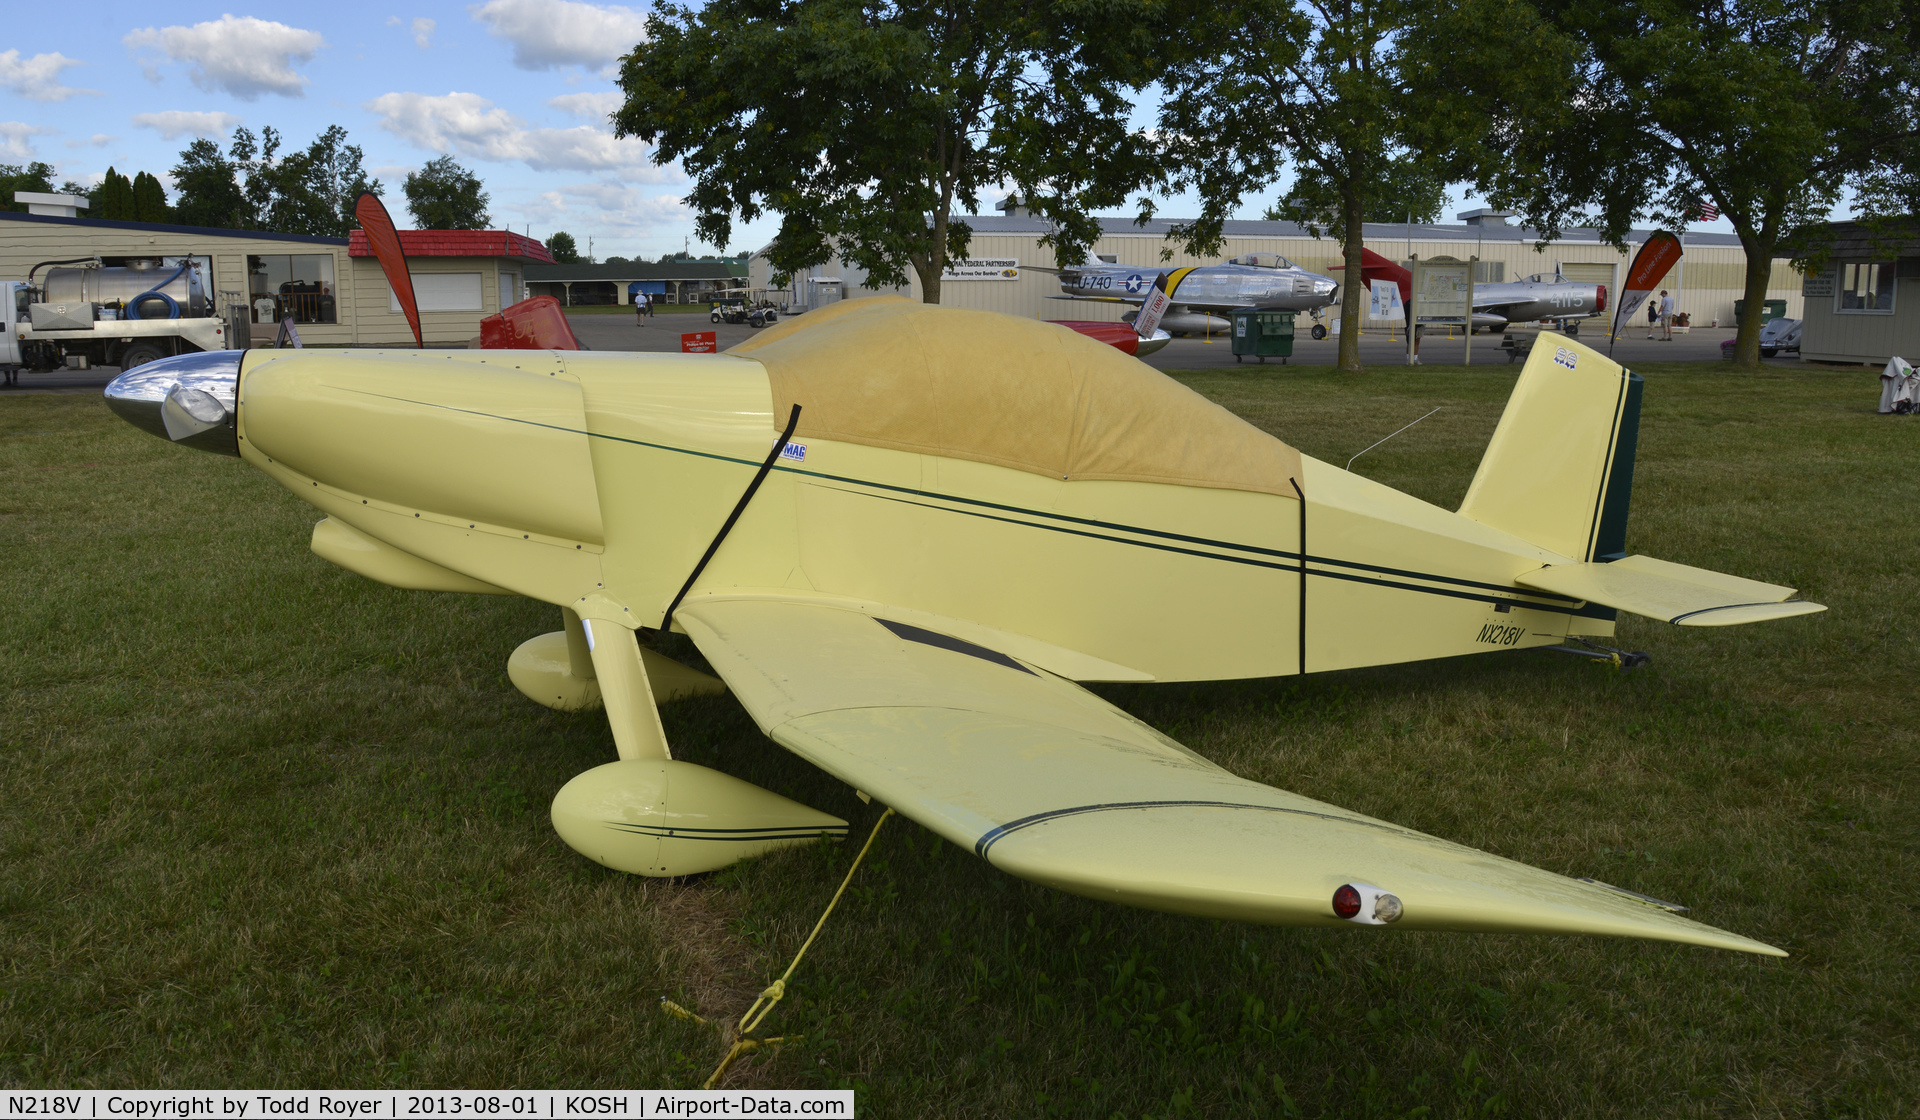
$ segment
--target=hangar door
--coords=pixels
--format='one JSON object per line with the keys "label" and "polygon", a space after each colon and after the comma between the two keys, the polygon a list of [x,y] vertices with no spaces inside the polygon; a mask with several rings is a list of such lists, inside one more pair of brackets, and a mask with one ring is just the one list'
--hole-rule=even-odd
{"label": "hangar door", "polygon": [[1605,285],[1611,295],[1617,295],[1618,291],[1614,283],[1615,264],[1606,264],[1563,262],[1560,266],[1562,274],[1569,280],[1578,282]]}

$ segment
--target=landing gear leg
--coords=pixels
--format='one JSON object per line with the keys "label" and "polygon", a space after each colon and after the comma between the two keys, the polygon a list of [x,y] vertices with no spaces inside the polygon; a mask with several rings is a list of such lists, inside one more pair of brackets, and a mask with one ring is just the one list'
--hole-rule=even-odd
{"label": "landing gear leg", "polygon": [[635,633],[616,623],[587,618],[581,623],[620,760],[667,760],[671,757]]}

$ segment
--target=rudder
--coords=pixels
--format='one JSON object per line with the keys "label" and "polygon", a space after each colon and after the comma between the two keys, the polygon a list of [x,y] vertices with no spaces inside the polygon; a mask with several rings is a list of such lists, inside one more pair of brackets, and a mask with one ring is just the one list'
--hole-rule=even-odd
{"label": "rudder", "polygon": [[1551,339],[1543,333],[1532,351],[1458,513],[1581,562],[1609,562],[1623,557],[1643,380],[1606,357],[1570,339]]}

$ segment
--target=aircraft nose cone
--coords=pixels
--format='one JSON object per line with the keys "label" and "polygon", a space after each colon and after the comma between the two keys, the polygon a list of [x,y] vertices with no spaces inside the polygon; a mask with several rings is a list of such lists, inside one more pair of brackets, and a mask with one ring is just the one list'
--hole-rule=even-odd
{"label": "aircraft nose cone", "polygon": [[171,441],[204,450],[238,457],[235,417],[238,375],[243,351],[208,351],[175,356],[143,364],[119,375],[103,391],[109,408],[133,426]]}

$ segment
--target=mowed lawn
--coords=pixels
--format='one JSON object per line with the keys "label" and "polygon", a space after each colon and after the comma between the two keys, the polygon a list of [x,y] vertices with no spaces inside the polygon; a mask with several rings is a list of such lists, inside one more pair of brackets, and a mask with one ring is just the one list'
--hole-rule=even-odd
{"label": "mowed lawn", "polygon": [[[1876,415],[1872,370],[1765,370],[1705,364],[1649,367],[1629,544],[1637,552],[1791,585],[1833,609],[1822,615],[1733,629],[1686,629],[1627,619],[1618,643],[1654,657],[1634,673],[1537,650],[1281,680],[1098,689],[1145,720],[1240,774],[1536,865],[1684,902],[1699,920],[1786,947],[1788,960],[1633,941],[1252,927],[1128,910],[1031,887],[896,819],[768,1024],[798,1040],[742,1060],[731,1085],[858,1087],[865,1116],[1892,1116],[1920,1113],[1916,748],[1920,527],[1912,477],[1920,420]],[[557,714],[520,697],[504,672],[515,645],[558,624],[554,608],[526,601],[393,591],[327,565],[306,548],[316,512],[238,461],[175,448],[124,425],[92,394],[0,396],[0,805],[0,1083],[37,1087],[637,1087],[698,1085],[725,1050],[717,1031],[662,1014],[663,996],[715,1018],[737,1016],[799,946],[858,845],[814,845],[689,881],[650,881],[602,870],[566,848],[547,824],[548,800],[570,776],[614,757],[603,718]],[[1187,383],[1312,454],[1335,463],[1438,404],[1443,411],[1359,461],[1356,470],[1451,508],[1463,494],[1517,371],[1389,368],[1362,376],[1272,366],[1186,376]],[[731,698],[670,705],[663,716],[677,753],[845,816],[861,836],[880,810],[766,740]],[[697,659],[684,638],[654,636],[667,653]]]}

